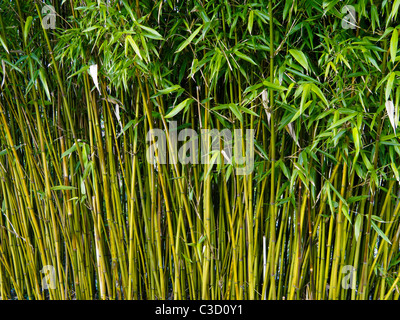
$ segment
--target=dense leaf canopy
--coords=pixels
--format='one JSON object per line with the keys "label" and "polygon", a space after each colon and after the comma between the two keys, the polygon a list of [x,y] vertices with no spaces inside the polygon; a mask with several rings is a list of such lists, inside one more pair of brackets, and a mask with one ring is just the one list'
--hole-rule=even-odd
{"label": "dense leaf canopy", "polygon": [[[365,0],[257,0],[253,1],[147,0],[51,0],[0,0],[0,298],[8,299],[399,299],[400,155],[398,126],[400,93],[399,14],[400,0],[387,1]],[[166,134],[169,149],[177,130],[225,129],[242,131],[241,144],[254,143],[254,166],[249,174],[237,175],[235,162],[221,148],[204,156],[212,161],[184,164],[167,155],[167,163],[161,162],[159,153],[152,164],[147,160],[146,151],[156,141],[147,137],[150,129],[159,129]],[[245,135],[248,129],[254,129],[254,136]]]}

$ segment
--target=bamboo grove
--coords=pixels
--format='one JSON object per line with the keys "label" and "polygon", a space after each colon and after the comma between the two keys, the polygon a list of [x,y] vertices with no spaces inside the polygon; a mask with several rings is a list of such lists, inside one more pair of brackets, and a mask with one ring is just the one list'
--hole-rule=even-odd
{"label": "bamboo grove", "polygon": [[[0,295],[1,299],[276,299],[297,300],[352,299],[399,299],[400,242],[400,142],[397,130],[400,94],[399,11],[400,1],[352,0],[258,0],[250,1],[154,0],[51,0],[2,0],[0,10]],[[236,175],[234,165],[221,151],[207,155],[210,163],[147,162],[146,153],[152,141],[147,140],[147,131],[160,128],[169,137],[185,127],[198,132],[202,129],[254,129],[254,170],[248,175]],[[55,28],[46,28],[45,4],[55,8]],[[46,289],[50,272],[55,282]],[[178,128],[169,129],[174,120]],[[354,21],[350,27],[342,22]]]}

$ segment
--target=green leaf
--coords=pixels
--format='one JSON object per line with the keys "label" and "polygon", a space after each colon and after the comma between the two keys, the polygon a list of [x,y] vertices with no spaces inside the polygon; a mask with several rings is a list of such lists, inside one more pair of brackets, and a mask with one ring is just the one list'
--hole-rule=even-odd
{"label": "green leaf", "polygon": [[400,0],[395,0],[393,3],[392,11],[391,12],[389,20],[388,18],[387,21],[387,25],[389,24],[390,20],[391,17],[392,20],[396,18],[399,10],[400,4]]}
{"label": "green leaf", "polygon": [[272,83],[266,80],[264,80],[263,83],[265,86],[274,90],[280,91],[285,90],[286,90],[288,89],[280,85]]}
{"label": "green leaf", "polygon": [[81,179],[85,180],[91,171],[92,171],[94,163],[92,162],[94,161],[90,161],[86,167],[83,174],[83,178]]}
{"label": "green leaf", "polygon": [[191,263],[192,263],[194,262],[185,255],[186,254],[181,253],[185,260]]}
{"label": "green leaf", "polygon": [[238,107],[233,103],[232,103],[228,105],[230,110],[232,111],[232,112],[239,120],[241,122],[243,121],[243,117]]}
{"label": "green leaf", "polygon": [[244,54],[238,51],[235,51],[235,54],[240,58],[251,63],[255,65],[257,65],[251,58]]}
{"label": "green leaf", "polygon": [[200,31],[203,26],[199,26],[190,36],[190,37],[185,40],[178,48],[175,52],[176,53],[180,52],[181,51],[188,45],[189,45],[194,38]]}
{"label": "green leaf", "polygon": [[247,87],[244,91],[243,94],[245,94],[249,92],[256,91],[263,86],[263,83],[258,83],[258,84]]}
{"label": "green leaf", "polygon": [[200,244],[205,241],[206,237],[205,235],[202,235],[198,242]]}
{"label": "green leaf", "polygon": [[76,145],[74,144],[73,146],[66,151],[61,155],[61,159],[65,157],[66,156],[67,156],[73,152],[76,151]]}
{"label": "green leaf", "polygon": [[45,72],[43,68],[40,68],[39,71],[39,77],[42,83],[45,90],[46,95],[49,101],[50,99],[51,101],[51,97],[46,77]]}
{"label": "green leaf", "polygon": [[317,95],[323,102],[327,107],[329,105],[327,100],[323,94],[321,90],[317,85],[313,84],[311,84],[311,88],[314,93],[317,94]]}
{"label": "green leaf", "polygon": [[367,53],[365,55],[367,58],[376,69],[381,72],[381,70],[378,65],[375,59],[373,58],[372,57],[372,56]]}
{"label": "green leaf", "polygon": [[254,12],[255,11],[251,10],[249,15],[248,24],[248,30],[251,35],[252,32],[254,17]]}
{"label": "green leaf", "polygon": [[89,69],[89,66],[85,66],[83,67],[79,70],[76,72],[70,75],[67,79],[69,79],[74,76],[79,74]]}
{"label": "green leaf", "polygon": [[355,163],[359,155],[360,151],[360,138],[359,134],[358,129],[357,127],[353,127],[352,130],[353,137],[354,143],[356,149],[356,153],[354,159],[353,164]]}
{"label": "green leaf", "polygon": [[128,35],[125,40],[125,53],[127,52],[126,48],[127,46],[127,42],[129,42],[129,43],[132,47],[137,55],[138,55],[141,60],[143,60],[141,55],[140,52],[139,48],[136,43],[133,39],[131,35]]}
{"label": "green leaf", "polygon": [[381,238],[390,244],[392,244],[383,231],[372,221],[371,222],[373,228],[378,234]]}
{"label": "green leaf", "polygon": [[303,67],[305,69],[308,71],[309,71],[309,67],[306,56],[305,55],[302,51],[293,49],[290,49],[289,52]]}
{"label": "green leaf", "polygon": [[220,151],[219,150],[215,150],[213,155],[209,163],[208,171],[207,172],[204,178],[204,180],[206,180],[211,171],[213,167],[213,166],[217,160],[220,155]]}
{"label": "green leaf", "polygon": [[395,61],[398,45],[398,30],[395,28],[392,33],[392,35],[390,43],[390,50],[391,58],[393,65],[395,62]]}
{"label": "green leaf", "polygon": [[381,218],[375,215],[371,215],[371,218],[375,221],[382,223],[385,223],[385,221]]}
{"label": "green leaf", "polygon": [[326,182],[330,189],[335,193],[342,203],[342,212],[351,224],[352,224],[351,220],[348,214],[348,205],[347,201],[343,198],[336,188],[333,186],[329,180],[326,181]]}
{"label": "green leaf", "polygon": [[144,34],[146,37],[158,40],[164,40],[162,36],[155,30],[149,27],[141,25],[138,26],[149,34]]}
{"label": "green leaf", "polygon": [[170,87],[157,91],[159,92],[151,97],[152,98],[154,98],[160,95],[167,94],[169,94],[170,93],[178,90],[182,88],[181,87],[180,85],[175,85]]}
{"label": "green leaf", "polygon": [[29,32],[32,22],[33,19],[32,16],[28,16],[25,23],[23,35],[25,43],[27,41],[27,37],[29,33]]}
{"label": "green leaf", "polygon": [[178,90],[182,88],[181,87],[180,85],[174,85],[174,86],[159,90],[159,92],[157,93],[164,94],[168,94],[170,93]]}
{"label": "green leaf", "polygon": [[386,86],[385,95],[385,100],[388,100],[390,96],[395,78],[395,72],[391,72],[388,78]]}
{"label": "green leaf", "polygon": [[301,99],[300,106],[301,113],[303,113],[307,107],[305,103],[309,96],[310,88],[311,88],[311,84],[308,83],[304,85]]}
{"label": "green leaf", "polygon": [[305,107],[301,108],[298,110],[290,121],[290,123],[294,122],[297,118],[301,116],[301,115],[307,108],[312,102],[313,101],[309,101],[303,106]]}
{"label": "green leaf", "polygon": [[80,178],[81,194],[84,195],[86,194],[86,187],[84,181],[84,180],[81,176]]}
{"label": "green leaf", "polygon": [[3,47],[8,54],[9,52],[9,51],[7,47],[6,43],[0,34],[0,41]]}
{"label": "green leaf", "polygon": [[328,131],[329,131],[339,126],[348,121],[357,115],[357,113],[354,113],[346,117],[341,119],[342,120],[334,121],[332,124],[327,130]]}
{"label": "green leaf", "polygon": [[122,0],[123,3],[126,9],[130,15],[133,21],[136,22],[136,19],[132,10],[129,4],[126,3],[126,0]]}
{"label": "green leaf", "polygon": [[51,187],[51,190],[57,191],[62,190],[73,190],[78,188],[70,186],[58,185],[60,186]]}
{"label": "green leaf", "polygon": [[189,98],[187,99],[186,99],[180,103],[168,113],[165,117],[166,119],[174,117],[177,114],[184,108],[194,100],[190,98]]}
{"label": "green leaf", "polygon": [[356,240],[358,243],[360,233],[360,229],[362,220],[362,215],[360,214],[358,214],[356,218],[355,225],[354,223],[354,228]]}
{"label": "green leaf", "polygon": [[362,157],[365,165],[368,170],[368,171],[372,171],[373,169],[373,167],[371,163],[367,157],[364,152],[361,152]]}
{"label": "green leaf", "polygon": [[313,101],[311,100],[306,103],[305,102],[307,99],[308,98],[311,87],[311,83],[306,83],[300,87],[298,88],[302,90],[302,95],[301,99],[300,106],[299,110],[297,111],[293,117],[290,122],[292,122],[296,120],[300,115],[304,113],[304,112],[307,108]]}
{"label": "green leaf", "polygon": [[259,117],[259,115],[255,113],[255,112],[250,109],[239,105],[239,109],[244,112],[254,116]]}
{"label": "green leaf", "polygon": [[[126,132],[132,125],[137,123],[138,122],[137,119],[133,119],[129,121],[124,127],[121,132],[118,136],[118,137]],[[140,123],[140,120],[139,121]]]}
{"label": "green leaf", "polygon": [[196,245],[197,252],[200,259],[200,262],[202,262],[202,255],[203,257],[201,250],[201,245],[202,244],[198,243]]}
{"label": "green leaf", "polygon": [[88,28],[82,31],[82,33],[89,32],[99,28],[101,27],[97,25],[89,27]]}

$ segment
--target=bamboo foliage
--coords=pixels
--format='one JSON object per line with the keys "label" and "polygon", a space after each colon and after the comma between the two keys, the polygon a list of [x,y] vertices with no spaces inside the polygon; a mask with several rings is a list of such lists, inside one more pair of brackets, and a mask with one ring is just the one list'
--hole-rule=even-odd
{"label": "bamboo foliage", "polygon": [[[400,176],[399,171],[400,145],[398,129],[400,91],[399,87],[398,20],[399,1],[278,0],[232,1],[169,0],[23,1],[1,1],[0,30],[0,299],[243,299],[336,300],[399,299]],[[254,141],[254,165],[247,174],[237,174],[238,164],[225,151],[226,139],[201,136],[205,129],[238,132],[241,157]],[[182,139],[183,129],[198,133],[198,139]],[[168,142],[162,150],[160,138],[148,132],[162,132]],[[188,152],[203,147],[208,152],[189,153],[188,164],[180,161]],[[149,147],[157,146],[151,163],[148,157]],[[56,15],[42,10],[45,5],[52,5]],[[219,141],[219,150],[209,151],[214,142]],[[55,29],[45,24],[54,17]],[[173,152],[183,147],[183,155]]]}

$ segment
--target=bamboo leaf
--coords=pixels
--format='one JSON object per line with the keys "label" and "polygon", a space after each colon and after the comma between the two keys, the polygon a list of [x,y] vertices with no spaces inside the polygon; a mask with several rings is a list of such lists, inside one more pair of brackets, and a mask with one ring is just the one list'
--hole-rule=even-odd
{"label": "bamboo leaf", "polygon": [[215,163],[220,156],[220,152],[217,150],[215,151],[213,151],[213,155],[210,160],[209,163],[207,172],[204,178],[205,181],[209,175],[210,174],[213,167]]}
{"label": "bamboo leaf", "polygon": [[353,137],[354,143],[356,149],[356,153],[354,157],[353,164],[353,166],[359,156],[360,150],[360,139],[359,132],[357,127],[353,127],[352,130]]}
{"label": "bamboo leaf", "polygon": [[203,26],[199,26],[190,36],[190,37],[185,40],[178,48],[175,52],[176,53],[177,53],[183,50],[186,46],[190,44],[196,35],[199,33]]}
{"label": "bamboo leaf", "polygon": [[181,253],[184,258],[187,262],[193,263],[194,262],[185,255],[186,254]]}
{"label": "bamboo leaf", "polygon": [[356,218],[355,225],[354,223],[354,228],[356,240],[358,242],[359,240],[361,224],[362,220],[362,217],[359,213]]}
{"label": "bamboo leaf", "polygon": [[309,67],[306,56],[305,55],[302,51],[294,49],[290,49],[289,52],[295,59],[296,61],[300,63],[301,66],[308,71],[309,71]]}
{"label": "bamboo leaf", "polygon": [[181,89],[181,86],[177,85],[176,85],[163,89],[159,90],[157,94],[154,95],[150,98],[154,98],[156,97],[164,94],[168,94],[178,90]]}
{"label": "bamboo leaf", "polygon": [[287,90],[287,88],[283,87],[283,86],[272,83],[266,80],[264,80],[263,83],[265,86],[269,88],[274,90],[281,91]]}
{"label": "bamboo leaf", "polygon": [[392,33],[392,35],[390,43],[390,50],[391,58],[393,65],[395,62],[398,45],[398,30],[395,28]]}
{"label": "bamboo leaf", "polygon": [[239,105],[238,108],[242,111],[251,115],[256,116],[254,117],[259,117],[258,114],[257,114],[253,111],[250,109]]}
{"label": "bamboo leaf", "polygon": [[65,157],[66,156],[70,155],[72,152],[76,151],[77,148],[75,144],[72,147],[67,150],[61,155],[61,159]]}
{"label": "bamboo leaf", "polygon": [[371,215],[371,218],[375,221],[382,223],[384,223],[386,222],[379,217],[375,215]]}
{"label": "bamboo leaf", "polygon": [[187,99],[186,99],[180,103],[168,113],[165,117],[166,119],[174,117],[176,115],[184,108],[194,101],[193,99],[189,98]]}
{"label": "bamboo leaf", "polygon": [[388,78],[386,88],[385,94],[385,98],[387,101],[390,97],[390,94],[392,90],[393,85],[395,78],[395,73],[393,72],[391,72]]}
{"label": "bamboo leaf", "polygon": [[51,102],[51,97],[49,88],[47,83],[47,79],[43,68],[40,68],[39,71],[39,76],[45,90],[46,95],[49,101],[50,100]]}
{"label": "bamboo leaf", "polygon": [[89,66],[83,66],[81,69],[74,73],[70,75],[67,79],[73,78],[72,77],[77,75],[89,69]]}
{"label": "bamboo leaf", "polygon": [[357,113],[353,113],[355,114],[352,114],[346,117],[339,120],[333,122],[331,126],[326,130],[329,131],[339,126],[340,126],[353,118],[357,115]]}
{"label": "bamboo leaf", "polygon": [[251,10],[249,15],[248,24],[248,30],[251,35],[252,32],[254,17],[254,12],[255,11]]}
{"label": "bamboo leaf", "polygon": [[243,122],[243,117],[239,109],[236,105],[237,104],[232,103],[228,105],[229,108],[232,112],[239,120],[241,122]]}
{"label": "bamboo leaf", "polygon": [[93,161],[90,161],[85,168],[82,179],[83,181],[87,178],[89,174],[93,169],[93,165],[94,165]]}
{"label": "bamboo leaf", "polygon": [[371,222],[372,226],[374,230],[378,233],[381,238],[390,244],[392,244],[383,231],[372,221]]}
{"label": "bamboo leaf", "polygon": [[133,119],[129,121],[124,127],[121,132],[118,136],[118,137],[123,134],[125,134],[125,133],[131,126],[135,124],[135,125],[142,120],[142,119],[138,121],[137,119]]}
{"label": "bamboo leaf", "polygon": [[7,53],[9,54],[9,51],[5,41],[1,35],[0,36],[0,42]]}
{"label": "bamboo leaf", "polygon": [[147,32],[147,34],[145,34],[146,37],[151,38],[157,40],[164,40],[162,36],[155,30],[149,27],[143,25],[139,25],[139,27]]}
{"label": "bamboo leaf", "polygon": [[236,50],[235,53],[238,57],[255,65],[257,65],[255,61],[254,63],[254,60],[253,60],[248,56]]}
{"label": "bamboo leaf", "polygon": [[28,16],[25,22],[25,23],[23,34],[24,40],[26,43],[27,39],[29,33],[33,18],[31,17],[33,16]]}
{"label": "bamboo leaf", "polygon": [[[400,4],[400,0],[395,0],[393,3],[392,10],[390,14],[390,17],[393,21],[396,18],[399,10]],[[389,23],[390,19],[387,19],[387,26]]]}
{"label": "bamboo leaf", "polygon": [[136,19],[130,5],[126,3],[126,0],[122,0],[122,4],[123,3],[125,8],[128,12],[134,22],[136,22]]}
{"label": "bamboo leaf", "polygon": [[133,39],[131,35],[128,35],[126,38],[125,49],[127,46],[127,42],[129,42],[129,44],[130,44],[137,55],[138,57],[139,55],[140,60],[144,60],[143,59],[140,52],[139,48],[135,41]]}
{"label": "bamboo leaf", "polygon": [[329,106],[328,102],[326,98],[323,94],[320,88],[314,84],[311,84],[311,88],[314,93],[316,93],[319,98],[323,101],[326,106]]}
{"label": "bamboo leaf", "polygon": [[54,191],[56,191],[63,190],[61,191],[72,190],[77,189],[76,187],[61,185],[53,187],[49,188]]}

